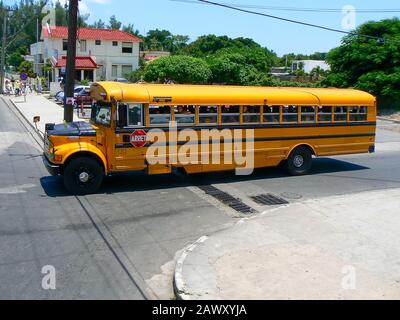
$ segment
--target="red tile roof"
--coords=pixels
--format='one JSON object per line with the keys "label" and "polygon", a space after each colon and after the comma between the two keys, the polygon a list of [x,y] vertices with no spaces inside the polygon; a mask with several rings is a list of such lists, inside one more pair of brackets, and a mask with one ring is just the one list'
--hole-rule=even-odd
{"label": "red tile roof", "polygon": [[[123,31],[119,30],[102,29],[86,28],[80,28],[78,32],[78,38],[84,40],[107,40],[116,41],[139,42],[143,42],[140,38]],[[62,26],[58,26],[54,27],[50,27],[50,38],[57,38],[68,39],[68,27]],[[49,31],[47,27],[43,27],[43,35],[45,38],[49,38]]]}
{"label": "red tile roof", "polygon": [[[96,69],[98,66],[94,59],[92,57],[88,56],[77,56],[75,61],[76,65],[76,69]],[[63,57],[58,58],[57,63],[52,67],[56,68],[59,68],[66,67],[66,61],[67,57],[65,56],[61,56]]]}

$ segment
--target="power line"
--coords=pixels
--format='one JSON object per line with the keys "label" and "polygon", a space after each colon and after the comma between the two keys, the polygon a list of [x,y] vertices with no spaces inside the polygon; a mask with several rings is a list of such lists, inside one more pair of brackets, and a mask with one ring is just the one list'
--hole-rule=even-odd
{"label": "power line", "polygon": [[[305,12],[329,13],[342,13],[344,9],[334,8],[310,8],[290,7],[268,6],[248,4],[224,3],[218,3],[223,5],[232,6],[239,8],[259,9],[266,10],[282,11]],[[351,12],[362,13],[400,13],[400,8],[394,9],[358,9],[355,8],[347,10]],[[198,4],[198,0],[169,0],[172,1],[177,2]]]}
{"label": "power line", "polygon": [[324,30],[343,34],[357,36],[377,40],[381,42],[387,42],[400,43],[400,40],[389,39],[353,32],[349,32],[341,30],[314,24],[304,22],[290,19],[258,12],[231,6],[226,4],[218,3],[206,0],[196,0],[199,2],[225,8],[232,10],[250,14],[267,17],[274,19],[292,23],[305,26],[316,28]]}

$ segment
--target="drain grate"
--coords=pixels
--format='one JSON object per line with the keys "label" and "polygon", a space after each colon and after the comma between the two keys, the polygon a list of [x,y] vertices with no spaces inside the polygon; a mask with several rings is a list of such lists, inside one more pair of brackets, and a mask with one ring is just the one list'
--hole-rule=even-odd
{"label": "drain grate", "polygon": [[283,199],[272,194],[264,194],[260,195],[251,197],[256,203],[263,205],[267,205],[271,206],[278,205],[289,204],[289,202],[284,199]]}
{"label": "drain grate", "polygon": [[236,211],[240,213],[247,214],[251,214],[256,212],[255,210],[244,203],[239,199],[234,197],[231,195],[215,187],[210,185],[205,185],[207,186],[200,186],[198,187],[202,190],[207,194],[213,197]]}

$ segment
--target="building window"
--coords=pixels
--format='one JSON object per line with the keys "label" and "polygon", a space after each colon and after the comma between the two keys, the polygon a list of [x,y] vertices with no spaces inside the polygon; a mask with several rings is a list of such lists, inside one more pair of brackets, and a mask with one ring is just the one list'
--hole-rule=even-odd
{"label": "building window", "polygon": [[122,76],[125,77],[129,77],[129,76],[132,72],[133,70],[132,65],[123,65],[122,68]]}
{"label": "building window", "polygon": [[63,47],[63,51],[67,51],[68,49],[68,40],[64,39],[62,45]]}
{"label": "building window", "polygon": [[118,41],[114,41],[113,40],[112,45],[116,47],[117,45],[118,47]]}
{"label": "building window", "polygon": [[123,42],[122,45],[122,53],[133,53],[133,43],[129,42]]}
{"label": "building window", "polygon": [[86,40],[80,40],[80,52],[86,52],[86,49],[87,45]]}
{"label": "building window", "polygon": [[112,65],[112,77],[117,77],[118,75],[118,65]]}
{"label": "building window", "polygon": [[100,46],[101,44],[101,40],[95,40],[95,45],[96,45]]}
{"label": "building window", "polygon": [[118,65],[112,65],[112,72],[111,76],[114,77],[118,77]]}

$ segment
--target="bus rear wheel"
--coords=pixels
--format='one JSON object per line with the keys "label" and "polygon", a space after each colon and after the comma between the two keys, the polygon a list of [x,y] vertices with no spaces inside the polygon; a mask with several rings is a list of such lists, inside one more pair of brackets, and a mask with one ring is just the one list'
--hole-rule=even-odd
{"label": "bus rear wheel", "polygon": [[305,175],[309,173],[311,169],[312,165],[312,151],[308,147],[302,146],[292,151],[289,157],[286,161],[286,168],[289,174],[296,176]]}
{"label": "bus rear wheel", "polygon": [[102,168],[96,160],[86,157],[72,159],[67,165],[64,170],[63,176],[65,188],[73,195],[84,195],[96,193],[99,189],[103,181],[104,177],[104,173]]}

